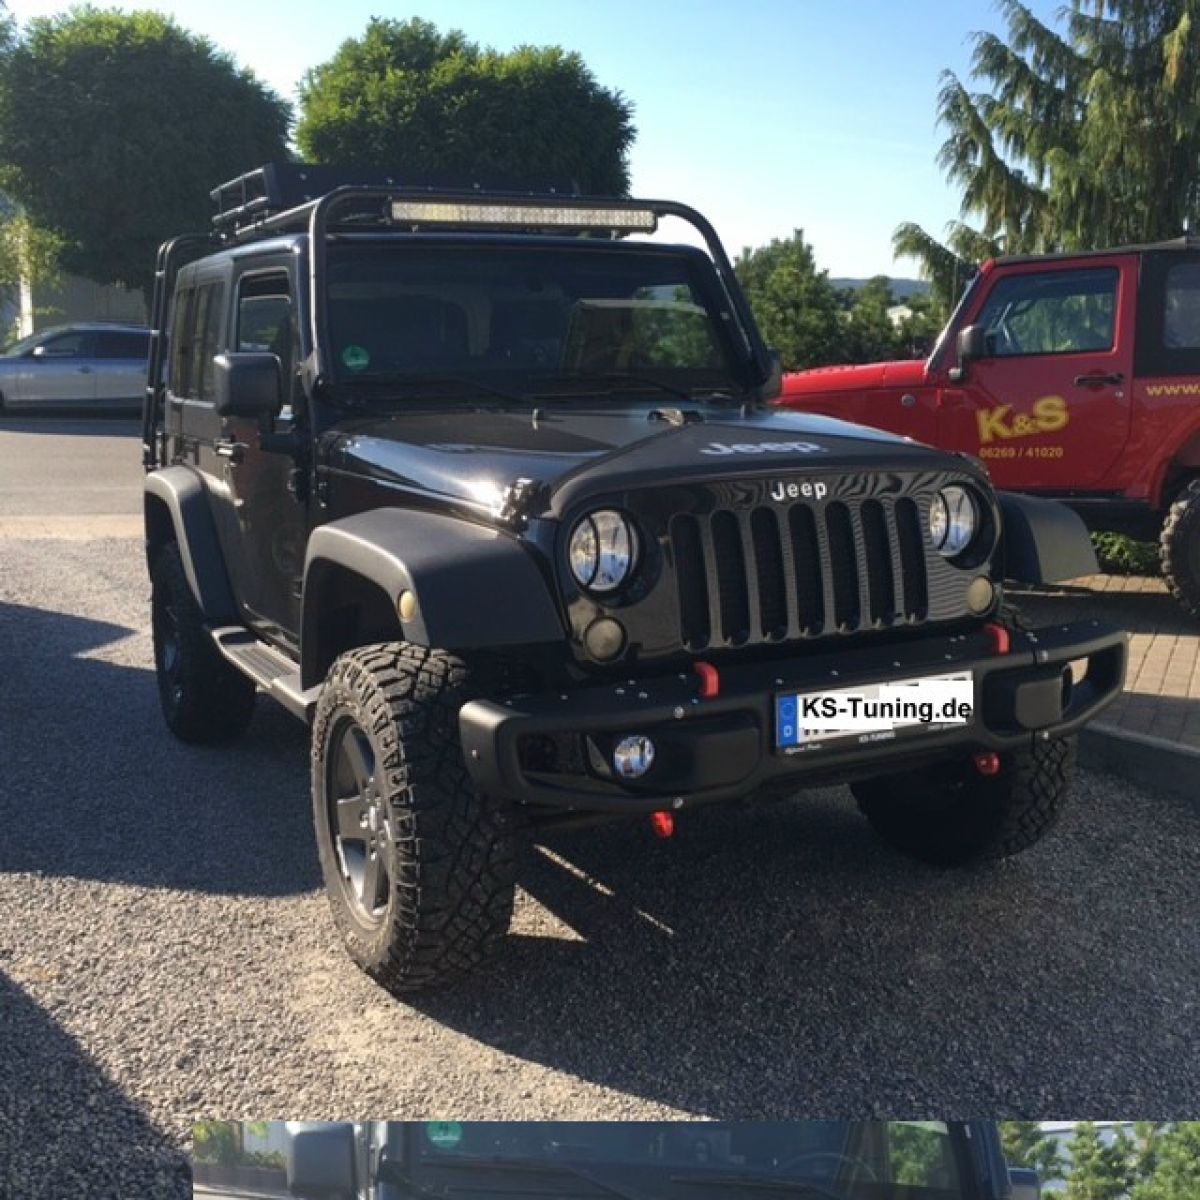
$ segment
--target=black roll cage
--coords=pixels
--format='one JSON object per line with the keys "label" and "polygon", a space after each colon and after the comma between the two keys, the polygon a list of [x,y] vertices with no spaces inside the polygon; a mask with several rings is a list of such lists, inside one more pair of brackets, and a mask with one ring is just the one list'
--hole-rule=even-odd
{"label": "black roll cage", "polygon": [[[163,462],[164,448],[157,438],[162,399],[167,315],[178,271],[198,250],[249,243],[288,233],[308,233],[309,311],[311,350],[305,373],[309,384],[318,394],[331,380],[321,354],[328,344],[327,309],[323,286],[330,234],[415,230],[413,222],[393,220],[391,202],[418,199],[425,203],[480,204],[533,209],[556,207],[612,212],[652,212],[656,218],[671,216],[684,220],[701,235],[735,317],[753,379],[762,385],[771,378],[773,365],[726,252],[710,222],[694,208],[675,201],[468,189],[451,189],[381,185],[345,185],[281,212],[271,212],[268,196],[247,194],[246,176],[214,190],[219,209],[215,233],[181,235],[162,244],[156,262],[147,381],[143,411],[143,464],[148,471]],[[512,225],[514,237],[532,230],[534,226]],[[479,229],[476,225],[443,226],[440,222],[432,228]],[[240,203],[224,208],[231,188]]]}

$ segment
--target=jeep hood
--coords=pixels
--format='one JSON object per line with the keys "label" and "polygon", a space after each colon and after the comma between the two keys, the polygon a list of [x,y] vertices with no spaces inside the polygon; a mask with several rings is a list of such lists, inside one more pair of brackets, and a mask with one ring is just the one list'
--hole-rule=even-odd
{"label": "jeep hood", "polygon": [[575,404],[545,406],[536,413],[522,409],[396,414],[343,422],[328,444],[328,464],[336,474],[368,479],[443,503],[462,504],[496,513],[507,488],[522,477],[545,485],[540,510],[560,513],[587,496],[669,484],[803,472],[808,474],[849,469],[944,469],[951,456],[899,436],[819,415],[762,410],[743,416],[739,411],[697,405],[705,419],[677,426],[655,418],[651,407],[582,406]]}
{"label": "jeep hood", "polygon": [[802,404],[805,397],[847,392],[859,392],[885,387],[918,387],[926,381],[927,365],[924,360],[897,360],[899,361],[847,366],[831,366],[791,373],[784,378],[780,402],[786,404],[794,400]]}

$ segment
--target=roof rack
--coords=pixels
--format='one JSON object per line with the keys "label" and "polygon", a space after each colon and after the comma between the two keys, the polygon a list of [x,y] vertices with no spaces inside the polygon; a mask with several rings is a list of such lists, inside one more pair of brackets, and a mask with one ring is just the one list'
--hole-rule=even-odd
{"label": "roof rack", "polygon": [[[470,178],[461,173],[426,173],[417,178],[388,169],[288,163],[269,163],[219,185],[210,194],[217,210],[213,218],[214,232],[223,240],[245,240],[284,232],[306,230],[311,206],[321,197],[340,188],[391,189],[409,194],[438,193],[573,197],[582,195],[574,181],[559,179],[520,179],[505,177]],[[343,215],[344,224],[384,224],[388,214],[369,208],[356,215]]]}

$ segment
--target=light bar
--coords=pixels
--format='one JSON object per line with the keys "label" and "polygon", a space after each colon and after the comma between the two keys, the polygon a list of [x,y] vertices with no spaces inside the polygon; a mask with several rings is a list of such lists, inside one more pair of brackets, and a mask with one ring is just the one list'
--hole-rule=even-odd
{"label": "light bar", "polygon": [[395,200],[391,207],[393,220],[400,223],[502,226],[555,227],[599,229],[633,232],[653,232],[657,227],[657,218],[652,210],[548,205],[507,205],[471,202],[446,202],[411,200]]}

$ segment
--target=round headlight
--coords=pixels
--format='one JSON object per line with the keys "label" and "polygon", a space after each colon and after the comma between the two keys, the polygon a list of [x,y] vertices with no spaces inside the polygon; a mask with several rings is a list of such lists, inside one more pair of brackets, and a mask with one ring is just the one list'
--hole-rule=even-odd
{"label": "round headlight", "polygon": [[598,594],[614,591],[627,579],[632,569],[637,548],[635,531],[630,523],[621,513],[611,510],[599,510],[580,520],[571,535],[568,551],[570,569],[577,582],[583,587]]}
{"label": "round headlight", "polygon": [[931,504],[929,518],[929,535],[934,546],[944,557],[953,558],[964,552],[974,539],[981,523],[978,505],[973,495],[968,489],[958,485],[950,485],[938,491]]}

